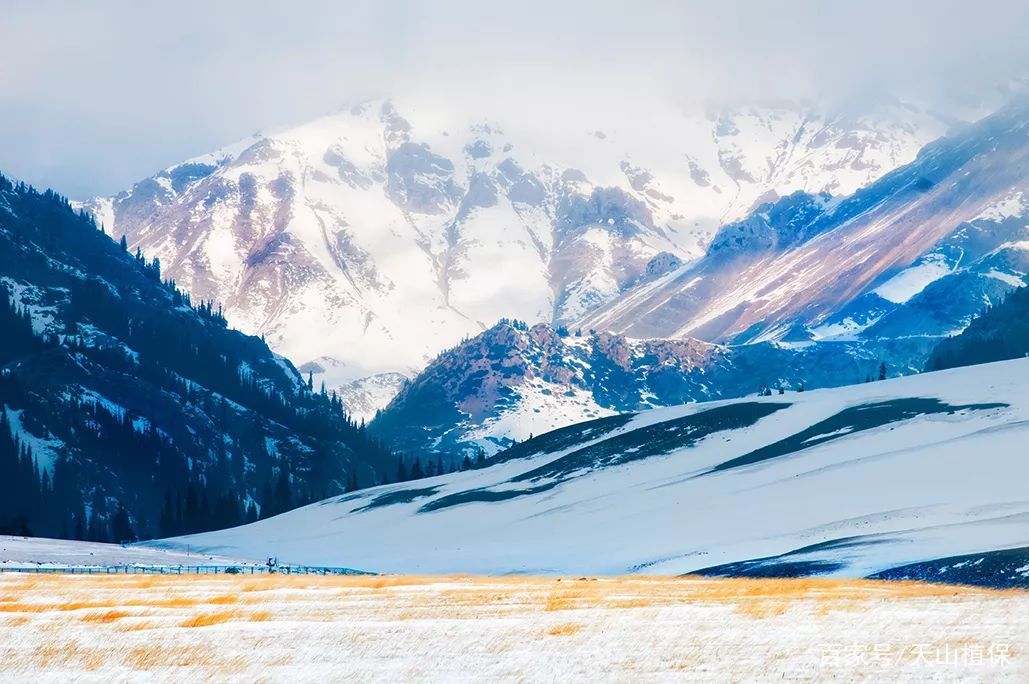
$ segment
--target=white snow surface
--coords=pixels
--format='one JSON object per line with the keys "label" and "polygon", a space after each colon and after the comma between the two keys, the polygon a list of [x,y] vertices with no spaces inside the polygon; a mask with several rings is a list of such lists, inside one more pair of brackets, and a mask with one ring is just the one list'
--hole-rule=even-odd
{"label": "white snow surface", "polygon": [[930,284],[952,272],[953,268],[941,254],[933,253],[912,266],[902,271],[891,278],[885,283],[872,291],[888,301],[899,304],[906,302],[926,288]]}
{"label": "white snow surface", "polygon": [[[276,555],[285,562],[344,566],[384,572],[557,573],[614,574],[633,572],[672,574],[788,553],[818,544],[841,542],[795,554],[804,561],[833,563],[832,575],[864,576],[887,568],[937,558],[1029,545],[1029,461],[1023,455],[1029,435],[1029,360],[1021,359],[842,388],[650,410],[594,440],[739,402],[790,403],[750,427],[713,433],[693,445],[621,465],[578,471],[547,490],[547,479],[512,480],[583,445],[411,483],[379,487],[324,501],[244,527],[155,542],[154,547],[180,549],[187,545],[207,552],[254,558]],[[709,473],[715,466],[791,436],[850,407],[906,398],[934,398],[953,406],[999,402],[1008,406],[926,414],[860,431],[750,465]],[[524,493],[501,500],[470,502],[420,513],[419,508],[446,495],[481,490]],[[371,501],[389,494],[397,503],[371,506]],[[625,447],[622,456],[643,445]]]}
{"label": "white snow surface", "polygon": [[1012,217],[1020,217],[1024,215],[1026,207],[1023,197],[1023,192],[1019,191],[1013,191],[1012,193],[987,207],[977,218],[987,220],[999,222]]}
{"label": "white snow surface", "polygon": [[0,569],[28,568],[106,567],[124,565],[140,566],[217,565],[227,565],[236,566],[254,564],[254,562],[206,553],[190,551],[185,547],[173,550],[133,545],[125,546],[114,544],[57,539],[0,535]]}
{"label": "white snow surface", "polygon": [[23,424],[22,418],[23,410],[15,410],[4,405],[13,435],[23,443],[29,446],[38,467],[46,469],[52,477],[53,467],[64,445],[61,441],[50,436],[44,437],[37,436],[28,430]]}

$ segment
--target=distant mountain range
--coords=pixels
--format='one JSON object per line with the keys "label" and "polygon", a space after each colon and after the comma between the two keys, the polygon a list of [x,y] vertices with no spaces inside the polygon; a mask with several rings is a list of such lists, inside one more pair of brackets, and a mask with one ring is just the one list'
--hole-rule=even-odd
{"label": "distant mountain range", "polygon": [[[521,120],[506,113],[479,118],[399,100],[364,103],[302,126],[253,137],[162,171],[119,194],[86,204],[109,233],[160,259],[165,273],[197,298],[219,302],[235,327],[266,338],[271,347],[341,392],[354,414],[369,418],[440,352],[487,329],[503,317],[557,326],[581,320],[612,320],[621,303],[634,301],[700,256],[721,224],[747,216],[755,207],[798,191],[846,195],[913,159],[921,146],[945,132],[950,123],[911,105],[894,101],[864,108],[831,110],[808,103],[717,109],[691,115],[659,103],[648,103],[634,122],[607,120],[604,112],[586,112],[574,126]],[[650,326],[668,338],[676,326]]]}
{"label": "distant mountain range", "polygon": [[[683,139],[591,127],[568,148],[495,123],[409,122],[391,102],[377,102],[177,165],[79,213],[61,197],[0,178],[0,523],[0,532],[120,541],[154,536],[220,553],[397,571],[665,573],[926,576],[982,561],[1016,584],[1021,569],[1004,550],[1027,546],[1017,488],[1026,473],[1016,451],[1025,423],[1026,360],[879,382],[895,376],[1026,355],[1029,257],[1029,105],[1019,101],[914,151],[940,122],[902,105],[846,118],[792,107],[723,111],[697,118],[658,113],[655,120],[678,123]],[[422,479],[459,465],[465,472]],[[416,478],[359,493],[353,489]]]}
{"label": "distant mountain range", "polygon": [[224,527],[271,515],[316,498],[381,481],[384,470],[394,466],[394,456],[346,416],[339,399],[313,391],[297,370],[258,339],[230,329],[220,311],[209,302],[191,298],[162,279],[161,265],[102,234],[90,216],[77,213],[52,190],[43,193],[0,176],[0,409],[0,532],[112,541]]}
{"label": "distant mountain range", "polygon": [[224,303],[228,318],[298,362],[301,371],[338,392],[354,416],[372,418],[371,430],[409,453],[442,454],[453,462],[481,450],[490,453],[545,430],[617,412],[759,392],[766,388],[836,386],[877,376],[882,363],[888,376],[919,371],[940,339],[961,331],[975,315],[1024,283],[1029,261],[1025,199],[1028,108],[1018,101],[973,124],[954,124],[949,135],[923,146],[948,126],[915,108],[897,103],[843,116],[800,104],[713,111],[699,118],[657,109],[662,135],[615,127],[535,134],[521,125],[440,117],[387,101],[364,104],[300,127],[254,138],[163,171],[122,194],[89,205],[112,233],[160,258],[164,271],[192,293]]}

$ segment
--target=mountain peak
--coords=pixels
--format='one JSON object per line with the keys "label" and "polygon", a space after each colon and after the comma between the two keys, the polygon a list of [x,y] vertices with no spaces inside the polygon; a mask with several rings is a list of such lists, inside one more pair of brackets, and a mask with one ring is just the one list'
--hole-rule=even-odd
{"label": "mountain peak", "polygon": [[715,120],[655,105],[645,126],[603,121],[604,113],[546,130],[485,112],[477,116],[451,108],[380,98],[314,121],[250,138],[170,168],[114,197],[88,204],[113,235],[126,234],[131,247],[159,257],[168,275],[198,296],[222,303],[227,316],[244,331],[264,335],[274,349],[300,363],[334,358],[336,388],[381,374],[414,375],[442,350],[482,331],[503,316],[558,325],[579,320],[700,257],[718,225],[737,218],[758,199],[802,190],[812,194],[850,190],[913,158],[917,149],[940,130],[941,123],[913,109],[893,108],[889,116],[854,119],[850,125],[824,112],[793,105],[723,109]]}

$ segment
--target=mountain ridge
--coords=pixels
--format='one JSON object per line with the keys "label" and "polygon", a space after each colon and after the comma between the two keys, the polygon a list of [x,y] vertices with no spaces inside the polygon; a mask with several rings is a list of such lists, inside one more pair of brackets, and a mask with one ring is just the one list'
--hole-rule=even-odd
{"label": "mountain ridge", "polygon": [[694,339],[634,339],[603,332],[576,330],[542,324],[531,326],[519,321],[502,321],[490,329],[440,354],[421,374],[406,382],[387,407],[378,412],[368,429],[405,452],[440,454],[455,466],[464,456],[491,455],[531,436],[603,416],[723,398],[860,383],[877,375],[885,362],[889,377],[918,372],[937,340],[917,337],[899,340],[849,341],[820,343],[764,343],[736,346],[719,345]]}
{"label": "mountain ridge", "polygon": [[[640,337],[676,337],[691,335],[715,341],[740,343],[775,338],[796,325],[818,328],[861,296],[871,294],[968,227],[998,223],[998,209],[1016,201],[1020,207],[1009,215],[1020,219],[1024,212],[1020,199],[1029,179],[1029,106],[1020,100],[987,117],[925,147],[914,160],[847,197],[836,198],[800,192],[761,207],[747,219],[722,227],[704,258],[652,285],[640,287],[575,323]],[[1007,249],[1012,262],[1007,273],[991,268],[985,276],[1011,280],[1023,276],[1029,263],[1019,246],[1025,236],[1024,223],[1018,223],[993,241],[992,248]],[[965,324],[976,309],[965,313]]]}
{"label": "mountain ridge", "polygon": [[919,146],[944,130],[946,124],[913,108],[893,103],[854,114],[834,113],[809,104],[713,109],[698,116],[656,106],[649,114],[654,126],[591,126],[546,137],[518,122],[483,122],[382,101],[363,104],[302,126],[252,138],[173,167],[137,184],[132,190],[88,205],[113,235],[127,234],[130,246],[160,257],[168,273],[196,296],[221,302],[235,326],[267,337],[272,347],[303,365],[330,369],[317,378],[372,409],[359,383],[396,388],[395,373],[411,377],[439,352],[505,317],[557,325],[581,317],[631,288],[664,276],[699,255],[714,228],[763,199],[798,190],[848,192],[913,157]]}

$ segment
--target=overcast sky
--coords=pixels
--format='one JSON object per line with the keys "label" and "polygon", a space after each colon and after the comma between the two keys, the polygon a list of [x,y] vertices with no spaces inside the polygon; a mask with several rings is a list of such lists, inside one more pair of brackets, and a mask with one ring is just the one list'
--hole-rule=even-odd
{"label": "overcast sky", "polygon": [[521,96],[554,98],[555,106],[574,107],[577,98],[603,95],[614,102],[644,95],[693,104],[713,99],[732,102],[774,97],[861,97],[884,92],[916,98],[978,98],[987,89],[1029,73],[1029,3],[1024,0],[816,2],[812,0],[692,2],[685,0],[522,0],[502,3],[485,0],[254,1],[4,0],[0,28],[0,171],[40,186],[51,186],[74,198],[113,193],[167,165],[209,151],[260,129],[304,121],[362,98],[415,93],[465,107],[490,106],[491,100],[517,103]]}

